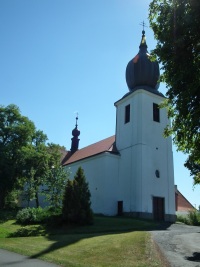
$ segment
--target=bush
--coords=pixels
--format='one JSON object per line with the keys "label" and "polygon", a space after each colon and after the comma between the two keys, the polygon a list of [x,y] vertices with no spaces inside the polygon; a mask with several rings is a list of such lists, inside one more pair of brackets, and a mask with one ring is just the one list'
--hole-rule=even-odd
{"label": "bush", "polygon": [[178,215],[177,217],[177,221],[181,222],[185,224],[190,225],[199,226],[200,224],[200,212],[196,210],[190,210],[188,214],[184,216]]}
{"label": "bush", "polygon": [[40,223],[45,221],[45,220],[48,216],[48,211],[45,209],[40,208],[42,207],[36,208],[32,208],[28,207],[21,210],[17,213],[16,219],[17,223],[23,224],[27,224]]}
{"label": "bush", "polygon": [[191,225],[198,226],[200,225],[200,212],[197,211],[197,210],[193,210],[189,212],[188,216],[189,222]]}
{"label": "bush", "polygon": [[182,216],[184,215],[177,215],[177,221],[180,222],[181,222],[188,225],[189,224],[188,215]]}

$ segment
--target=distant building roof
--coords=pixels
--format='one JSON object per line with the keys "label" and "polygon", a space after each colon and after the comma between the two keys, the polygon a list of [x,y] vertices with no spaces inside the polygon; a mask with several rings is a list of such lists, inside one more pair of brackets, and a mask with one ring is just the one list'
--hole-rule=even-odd
{"label": "distant building roof", "polygon": [[195,207],[182,195],[178,189],[176,189],[176,211],[185,212],[187,212],[193,209],[195,209]]}
{"label": "distant building roof", "polygon": [[119,153],[116,148],[115,143],[115,135],[112,136],[107,138],[96,143],[90,145],[81,149],[76,151],[77,152],[73,153],[70,151],[68,151],[65,157],[62,162],[63,167],[65,165],[66,165],[82,160],[86,158],[100,154],[106,152],[117,154]]}

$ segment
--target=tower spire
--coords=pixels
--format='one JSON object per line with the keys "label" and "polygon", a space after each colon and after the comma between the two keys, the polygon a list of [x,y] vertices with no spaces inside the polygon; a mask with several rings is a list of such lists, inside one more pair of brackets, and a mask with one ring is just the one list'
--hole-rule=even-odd
{"label": "tower spire", "polygon": [[140,49],[143,48],[147,49],[146,39],[145,32],[144,28],[147,27],[145,23],[143,22],[145,21],[141,22],[140,24],[143,28],[142,33],[142,37],[141,42],[139,47]]}
{"label": "tower spire", "polygon": [[144,19],[143,22],[140,23],[141,26],[143,26],[143,30],[144,32],[144,27],[147,27],[145,23],[144,24]]}

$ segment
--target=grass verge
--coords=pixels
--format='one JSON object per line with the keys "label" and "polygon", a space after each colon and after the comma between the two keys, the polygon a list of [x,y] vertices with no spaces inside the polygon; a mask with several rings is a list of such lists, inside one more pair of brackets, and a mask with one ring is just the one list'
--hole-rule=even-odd
{"label": "grass verge", "polygon": [[0,224],[0,248],[2,248],[20,253],[35,258],[40,258],[47,261],[57,263],[58,265],[70,267],[91,267],[95,266],[108,267],[117,267],[121,266],[126,267],[132,266],[145,267],[163,266],[151,240],[150,234],[146,231],[156,226],[155,223],[151,222],[128,218],[106,217],[95,217],[94,225],[78,227],[55,226],[50,228],[43,225],[34,225],[23,227],[16,225],[14,220],[5,221]]}

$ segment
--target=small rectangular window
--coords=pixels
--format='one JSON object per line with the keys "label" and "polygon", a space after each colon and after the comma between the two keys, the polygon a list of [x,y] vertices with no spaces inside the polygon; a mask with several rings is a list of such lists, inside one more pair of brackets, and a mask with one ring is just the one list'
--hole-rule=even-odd
{"label": "small rectangular window", "polygon": [[130,104],[126,106],[125,107],[125,123],[131,122],[130,121]]}
{"label": "small rectangular window", "polygon": [[160,110],[158,104],[153,103],[153,120],[157,122],[160,122]]}

